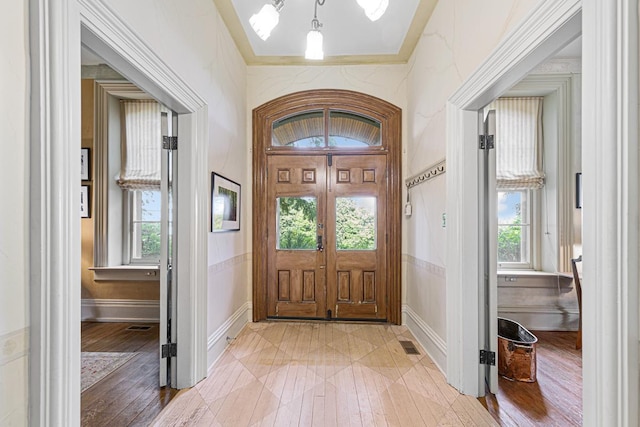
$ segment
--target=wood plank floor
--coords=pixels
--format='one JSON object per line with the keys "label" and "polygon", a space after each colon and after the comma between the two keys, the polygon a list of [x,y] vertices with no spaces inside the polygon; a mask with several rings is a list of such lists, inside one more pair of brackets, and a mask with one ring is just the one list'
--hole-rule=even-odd
{"label": "wood plank floor", "polygon": [[540,339],[536,345],[537,361],[537,381],[533,383],[520,382],[499,378],[499,387],[497,395],[479,399],[501,425],[522,427],[529,426],[582,426],[582,361],[581,350],[575,350],[576,332],[553,332],[531,331]]}
{"label": "wood plank floor", "polygon": [[[182,390],[153,423],[157,426],[376,426],[491,426],[498,425],[477,399],[462,395],[446,383],[444,376],[420,347],[405,327],[367,324],[262,322],[248,324],[218,360],[210,376],[191,389]],[[400,344],[401,340],[412,340],[420,350],[420,355],[407,355]]]}
{"label": "wood plank floor", "polygon": [[132,331],[126,329],[133,324],[127,323],[106,323],[82,322],[81,331],[81,351],[102,352],[133,352],[138,353],[132,359],[81,394],[81,425],[86,426],[148,426],[152,421],[177,393],[177,391],[158,387],[159,368],[158,348],[159,344],[159,332],[157,324],[144,324],[152,327],[146,331]]}

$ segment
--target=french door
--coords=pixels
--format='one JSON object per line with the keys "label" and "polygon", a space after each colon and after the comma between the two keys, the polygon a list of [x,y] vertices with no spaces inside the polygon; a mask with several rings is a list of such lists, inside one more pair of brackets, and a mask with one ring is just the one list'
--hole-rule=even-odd
{"label": "french door", "polygon": [[266,199],[267,245],[267,317],[280,318],[386,320],[387,272],[388,253],[387,216],[387,156],[382,154],[348,155],[344,154],[308,155],[286,155],[275,154],[267,156],[267,195]]}

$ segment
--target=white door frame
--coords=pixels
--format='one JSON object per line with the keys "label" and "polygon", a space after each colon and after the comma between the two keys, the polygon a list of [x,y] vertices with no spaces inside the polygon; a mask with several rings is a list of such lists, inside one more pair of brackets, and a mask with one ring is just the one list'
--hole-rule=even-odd
{"label": "white door frame", "polygon": [[80,425],[80,219],[78,213],[80,176],[77,158],[80,146],[80,45],[86,44],[132,82],[179,114],[180,161],[178,220],[178,249],[182,261],[178,272],[177,331],[178,336],[177,387],[189,387],[206,376],[206,329],[208,176],[207,172],[208,116],[206,103],[100,0],[30,0],[31,106],[30,268],[32,272],[30,278],[30,381],[29,388],[30,424],[43,426]]}
{"label": "white door frame", "polygon": [[583,297],[583,311],[596,314],[584,318],[583,363],[583,407],[585,425],[637,425],[638,379],[638,143],[637,139],[638,99],[638,10],[636,0],[615,0],[607,2],[595,0],[545,0],[505,39],[450,99],[447,108],[447,202],[448,224],[447,269],[447,376],[449,383],[464,393],[478,396],[484,393],[483,372],[478,363],[480,337],[479,314],[481,276],[477,186],[478,169],[477,130],[477,111],[519,81],[537,65],[582,32],[583,58],[583,124],[582,130],[584,211],[583,236],[585,283]]}

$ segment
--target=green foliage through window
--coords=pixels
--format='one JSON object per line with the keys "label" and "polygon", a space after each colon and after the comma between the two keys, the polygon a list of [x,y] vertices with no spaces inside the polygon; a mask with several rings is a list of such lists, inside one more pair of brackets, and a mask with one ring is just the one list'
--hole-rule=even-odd
{"label": "green foliage through window", "polygon": [[277,223],[278,249],[299,250],[303,250],[316,249],[316,233],[317,203],[316,198],[308,197],[282,197],[277,199],[278,217]]}
{"label": "green foliage through window", "polygon": [[376,199],[373,197],[355,197],[353,198],[341,197],[336,199],[336,245],[338,250],[376,250],[376,220],[375,216],[376,206]]}

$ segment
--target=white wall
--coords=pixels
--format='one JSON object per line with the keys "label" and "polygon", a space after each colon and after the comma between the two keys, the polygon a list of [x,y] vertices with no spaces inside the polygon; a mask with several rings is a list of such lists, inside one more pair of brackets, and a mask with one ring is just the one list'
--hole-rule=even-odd
{"label": "white wall", "polygon": [[0,158],[0,182],[4,183],[0,188],[0,292],[0,425],[14,426],[27,425],[27,363],[29,325],[28,296],[28,180],[28,113],[29,106],[27,77],[29,72],[27,26],[28,12],[26,0],[19,0],[4,4],[0,16],[0,50],[3,56],[0,72],[0,127],[2,154]]}
{"label": "white wall", "polygon": [[248,180],[246,136],[246,67],[233,42],[212,0],[191,0],[187,2],[178,2],[171,0],[110,0],[110,4],[116,12],[185,82],[208,103],[209,152],[208,168],[241,184],[241,232],[210,233],[208,243],[208,312],[207,335],[209,339],[208,366],[214,361],[224,347],[226,334],[232,335],[246,322],[249,309],[249,274],[251,263],[249,242],[251,226],[248,213],[250,205],[250,184]]}
{"label": "white wall", "polygon": [[[512,28],[519,23],[538,1],[534,0],[496,0],[479,2],[474,0],[449,0],[438,3],[409,62],[407,124],[408,129],[406,174],[410,176],[445,157],[446,147],[446,123],[445,108],[447,100],[507,33]],[[445,176],[440,176],[411,190],[413,216],[405,222],[406,245],[405,254],[407,317],[408,325],[443,370],[446,366],[446,299],[445,268],[446,228],[442,228],[442,215],[445,211],[446,201]]]}

